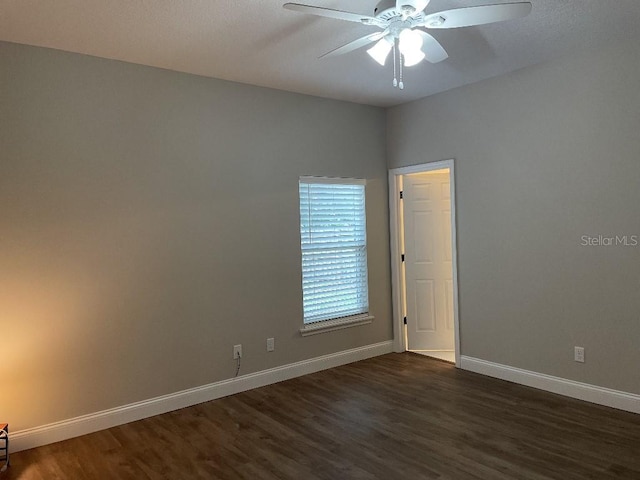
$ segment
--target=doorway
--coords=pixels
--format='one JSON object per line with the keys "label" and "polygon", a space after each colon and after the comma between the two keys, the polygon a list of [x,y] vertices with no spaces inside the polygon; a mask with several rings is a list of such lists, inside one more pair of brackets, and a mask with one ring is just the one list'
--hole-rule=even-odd
{"label": "doorway", "polygon": [[410,351],[451,362],[459,366],[459,340],[455,228],[454,161],[444,161],[391,170],[389,174],[390,191],[395,351]]}

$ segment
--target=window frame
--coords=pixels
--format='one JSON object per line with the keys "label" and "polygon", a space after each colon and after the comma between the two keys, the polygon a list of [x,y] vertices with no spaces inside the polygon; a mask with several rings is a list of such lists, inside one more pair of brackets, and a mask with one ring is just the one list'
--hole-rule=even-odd
{"label": "window frame", "polygon": [[[361,185],[363,189],[364,202],[363,209],[363,217],[365,230],[364,235],[364,250],[366,278],[366,311],[346,316],[339,316],[331,318],[313,321],[305,323],[304,306],[303,300],[303,326],[299,329],[302,336],[312,335],[371,323],[374,319],[369,310],[369,269],[367,253],[368,247],[368,238],[366,230],[367,220],[366,203],[367,191],[366,187],[367,183],[365,179],[352,178],[301,176],[298,182],[298,204],[300,216],[299,220],[300,248],[301,259],[304,254],[302,225],[303,217],[301,209],[302,201],[302,197],[300,193],[300,187],[304,184],[349,185]],[[302,282],[304,282],[304,270],[301,263]]]}

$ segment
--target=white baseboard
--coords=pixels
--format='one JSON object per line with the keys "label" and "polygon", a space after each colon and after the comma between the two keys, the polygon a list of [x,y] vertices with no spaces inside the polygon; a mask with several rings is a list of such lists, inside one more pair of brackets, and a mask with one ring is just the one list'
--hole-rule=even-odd
{"label": "white baseboard", "polygon": [[393,340],[327,355],[225,380],[159,397],[38,427],[15,432],[11,434],[11,451],[15,452],[49,444],[172,411],[282,381],[327,369],[393,352]]}
{"label": "white baseboard", "polygon": [[471,357],[461,356],[461,369],[470,371],[531,387],[589,402],[610,407],[635,413],[640,413],[640,395],[615,390],[530,371],[503,365]]}

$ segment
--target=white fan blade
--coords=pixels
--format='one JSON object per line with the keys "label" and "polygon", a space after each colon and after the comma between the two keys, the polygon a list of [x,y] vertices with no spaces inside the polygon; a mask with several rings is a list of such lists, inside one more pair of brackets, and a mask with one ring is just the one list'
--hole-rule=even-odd
{"label": "white fan blade", "polygon": [[415,2],[414,0],[414,5],[417,13],[424,11],[429,4],[431,0],[416,0]]}
{"label": "white fan blade", "polygon": [[403,13],[403,16],[407,17],[422,12],[427,7],[431,0],[396,0],[396,10]]}
{"label": "white fan blade", "polygon": [[371,34],[365,36],[355,40],[335,49],[325,54],[320,57],[321,58],[340,55],[350,52],[363,47],[373,42],[375,42],[381,39],[389,33],[388,30],[382,32],[378,32]]}
{"label": "white fan blade", "polygon": [[431,63],[438,63],[445,60],[449,57],[447,52],[437,40],[433,36],[419,28],[415,30],[422,34],[423,41],[423,45],[422,50],[425,55],[425,59]]}
{"label": "white fan blade", "polygon": [[529,14],[532,9],[532,4],[528,2],[522,2],[518,3],[509,3],[503,4],[461,8],[438,12],[427,17],[423,23],[428,28],[439,29],[456,28],[481,25],[524,17]]}
{"label": "white fan blade", "polygon": [[354,13],[320,7],[293,3],[285,3],[282,8],[308,14],[337,19],[369,25],[379,25],[379,22],[376,18],[365,15],[361,15]]}

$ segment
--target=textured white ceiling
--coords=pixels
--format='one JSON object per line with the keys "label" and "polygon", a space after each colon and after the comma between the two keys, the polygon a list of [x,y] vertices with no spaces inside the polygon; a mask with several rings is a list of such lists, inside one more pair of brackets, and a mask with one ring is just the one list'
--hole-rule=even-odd
{"label": "textured white ceiling", "polygon": [[[426,62],[405,71],[406,89],[402,91],[392,88],[392,66],[381,67],[370,59],[363,49],[338,57],[318,59],[321,54],[377,29],[353,23],[304,15],[282,9],[283,0],[0,0],[0,40],[52,48],[290,91],[380,106],[396,105],[584,49],[593,48],[610,41],[640,42],[640,0],[532,0],[534,10],[528,17],[498,24],[461,29],[435,31],[434,35],[448,51],[451,58],[435,66]],[[300,2],[371,15],[378,0],[304,0]],[[432,0],[427,12],[466,6],[505,2],[501,0]]]}

